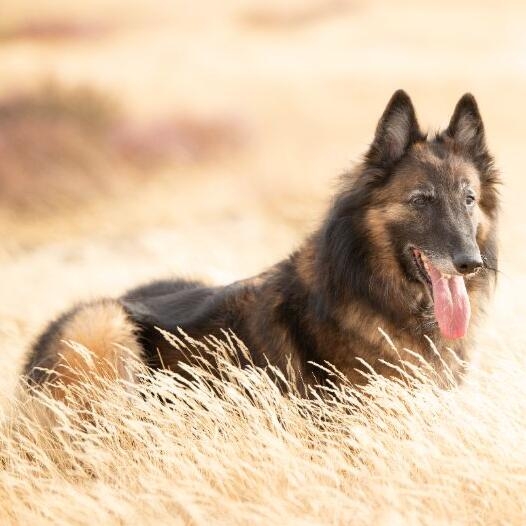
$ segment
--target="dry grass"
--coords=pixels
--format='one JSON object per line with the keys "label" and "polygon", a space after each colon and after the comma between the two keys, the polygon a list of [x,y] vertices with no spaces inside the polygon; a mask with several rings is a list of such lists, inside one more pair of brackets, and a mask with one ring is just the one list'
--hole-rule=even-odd
{"label": "dry grass", "polygon": [[[187,377],[134,369],[142,379],[142,384],[110,383],[96,387],[86,381],[83,387],[70,389],[65,405],[41,393],[31,405],[14,405],[16,415],[4,428],[1,454],[4,464],[0,472],[1,524],[207,524],[471,524],[522,524],[526,519],[526,450],[521,423],[526,417],[525,358],[519,355],[497,360],[490,372],[472,371],[464,384],[447,391],[436,388],[433,371],[424,364],[401,381],[389,381],[370,372],[370,384],[359,391],[350,385],[314,390],[309,401],[294,393],[282,395],[264,370],[238,368],[233,357],[243,345],[232,337],[210,342],[206,348],[184,337],[172,339],[176,344],[202,356],[202,365],[186,368]],[[209,373],[206,357],[207,349],[221,356],[220,379]],[[52,428],[35,424],[35,409],[51,414],[55,423]],[[394,367],[409,367],[402,362]]]}

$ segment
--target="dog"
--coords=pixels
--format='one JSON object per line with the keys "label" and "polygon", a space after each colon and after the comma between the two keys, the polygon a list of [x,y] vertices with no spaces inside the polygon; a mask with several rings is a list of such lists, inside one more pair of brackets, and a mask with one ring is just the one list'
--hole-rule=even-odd
{"label": "dog", "polygon": [[[230,329],[248,346],[251,363],[265,368],[269,363],[284,372],[290,366],[304,385],[326,381],[325,372],[314,364],[332,363],[352,384],[364,384],[368,367],[387,377],[398,373],[385,362],[397,363],[399,355],[377,328],[383,329],[399,347],[414,351],[403,358],[417,366],[423,358],[436,369],[445,364],[455,378],[462,375],[462,364],[471,358],[475,332],[496,283],[498,194],[499,175],[487,147],[483,123],[475,98],[467,93],[458,101],[447,129],[430,137],[421,132],[411,99],[402,89],[393,95],[379,121],[373,141],[360,164],[342,177],[341,187],[319,228],[290,256],[259,275],[227,286],[211,287],[197,281],[163,280],[135,288],[121,297],[77,305],[50,324],[33,346],[24,371],[31,386],[54,385],[68,386],[86,377],[75,373],[91,370],[104,376],[111,369],[117,377],[127,375],[123,362],[130,355],[153,369],[177,370],[189,357],[169,343],[158,328],[174,334],[180,329],[197,341]],[[67,343],[79,342],[93,353],[91,365]],[[455,359],[452,353],[436,353],[449,347],[460,360]],[[248,362],[241,356],[240,366]]]}

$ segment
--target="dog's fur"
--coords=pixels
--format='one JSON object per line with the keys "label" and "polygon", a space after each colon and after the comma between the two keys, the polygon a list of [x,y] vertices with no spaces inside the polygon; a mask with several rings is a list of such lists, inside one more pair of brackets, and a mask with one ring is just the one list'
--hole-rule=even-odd
{"label": "dog's fur", "polygon": [[[498,175],[486,146],[483,124],[474,97],[468,94],[459,100],[447,130],[429,139],[420,131],[412,104],[406,93],[400,90],[394,94],[377,126],[375,138],[362,163],[342,178],[342,186],[322,224],[292,255],[256,277],[221,287],[208,287],[201,283],[181,280],[161,281],[134,289],[121,298],[80,305],[53,322],[35,344],[25,370],[32,384],[45,385],[58,375],[65,384],[79,380],[65,365],[83,370],[87,368],[64,340],[72,340],[88,347],[95,355],[94,370],[103,375],[108,360],[121,371],[120,361],[124,360],[123,348],[153,368],[176,369],[185,356],[168,343],[157,328],[176,333],[178,328],[197,340],[229,328],[246,343],[255,364],[263,367],[269,362],[284,370],[289,362],[305,383],[322,380],[321,371],[310,364],[330,362],[356,384],[363,382],[361,358],[381,374],[392,375],[393,369],[383,365],[383,361],[397,362],[398,357],[377,328],[382,328],[399,346],[416,352],[403,357],[418,363],[417,354],[438,367],[438,359],[424,336],[428,336],[439,349],[452,348],[461,359],[468,359],[473,342],[473,332],[492,289],[497,265],[496,226],[498,206]],[[432,294],[417,269],[409,249],[415,246],[433,256],[447,272],[454,272],[455,253],[479,250],[485,267],[465,278],[472,311],[471,322],[467,337],[449,341],[440,334],[434,315]],[[459,372],[456,360],[442,355],[455,374]],[[474,195],[476,201],[468,210],[466,188]]]}

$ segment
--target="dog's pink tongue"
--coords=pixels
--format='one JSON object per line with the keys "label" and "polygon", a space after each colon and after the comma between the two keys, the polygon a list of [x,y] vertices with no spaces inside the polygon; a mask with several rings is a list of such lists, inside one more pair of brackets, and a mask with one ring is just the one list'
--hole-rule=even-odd
{"label": "dog's pink tongue", "polygon": [[433,290],[435,317],[439,325],[442,335],[449,339],[455,339],[463,337],[466,335],[471,313],[470,303],[464,280],[462,276],[454,276],[447,278],[442,275],[439,270],[428,263],[428,271],[431,278]]}

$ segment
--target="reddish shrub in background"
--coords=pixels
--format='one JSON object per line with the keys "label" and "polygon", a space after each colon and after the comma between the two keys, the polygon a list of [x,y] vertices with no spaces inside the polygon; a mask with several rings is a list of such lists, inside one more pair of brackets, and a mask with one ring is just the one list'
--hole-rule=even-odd
{"label": "reddish shrub in background", "polygon": [[51,20],[32,20],[13,28],[4,30],[0,34],[0,39],[5,40],[39,40],[50,41],[68,39],[91,38],[99,38],[107,34],[110,30],[109,26],[101,23],[85,21]]}
{"label": "reddish shrub in background", "polygon": [[124,173],[132,179],[151,174],[151,168],[168,163],[196,163],[210,159],[226,150],[230,151],[241,146],[244,137],[241,126],[233,118],[193,118],[187,115],[181,117],[175,116],[155,122],[135,123],[126,118],[116,103],[109,98],[89,88],[65,89],[49,84],[33,93],[18,93],[0,100],[0,204],[20,210],[51,210],[60,205],[79,204],[103,193],[110,193]]}
{"label": "reddish shrub in background", "polygon": [[114,150],[121,158],[139,167],[146,167],[176,160],[180,162],[200,162],[211,158],[223,151],[240,147],[244,136],[243,129],[240,123],[226,117],[220,118],[198,119],[187,116],[174,116],[146,124],[129,123],[125,122],[115,129],[111,143]]}

